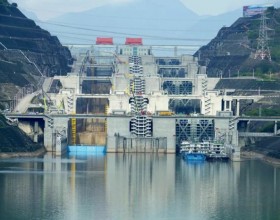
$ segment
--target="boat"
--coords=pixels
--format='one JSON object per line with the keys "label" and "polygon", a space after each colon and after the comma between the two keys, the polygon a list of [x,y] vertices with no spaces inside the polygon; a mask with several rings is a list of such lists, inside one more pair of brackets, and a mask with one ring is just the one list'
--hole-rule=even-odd
{"label": "boat", "polygon": [[202,150],[204,150],[201,145],[200,143],[192,143],[187,141],[183,141],[181,144],[181,148],[180,152],[181,152],[183,158],[189,161],[205,161],[206,157],[206,153]]}
{"label": "boat", "polygon": [[227,161],[229,160],[229,156],[226,152],[226,147],[224,143],[214,142],[212,144],[211,142],[210,148],[207,154],[206,155],[206,159],[209,161],[214,161],[218,160],[223,161]]}
{"label": "boat", "polygon": [[226,146],[224,143],[216,141],[208,141],[196,142],[182,141],[181,146],[180,152],[181,152],[183,158],[187,160],[198,160],[202,161],[206,160],[213,161],[219,160],[221,161],[225,161],[229,160],[229,156],[226,152]]}

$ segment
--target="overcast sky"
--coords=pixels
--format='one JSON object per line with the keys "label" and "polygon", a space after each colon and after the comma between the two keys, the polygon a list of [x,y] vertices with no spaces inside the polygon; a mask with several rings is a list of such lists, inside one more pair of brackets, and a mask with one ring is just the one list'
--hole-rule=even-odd
{"label": "overcast sky", "polygon": [[[9,0],[10,3],[14,2],[18,3],[19,7],[32,12],[36,14],[38,18],[42,20],[46,20],[63,14],[69,12],[78,12],[86,10],[103,5],[110,4],[115,4],[124,3],[132,1],[142,1],[140,0]],[[245,5],[260,4],[268,4],[272,1],[267,0],[181,0],[186,6],[188,8],[200,15],[215,15],[223,13],[234,10],[240,8]],[[160,1],[165,1],[163,0],[157,0]],[[273,1],[277,0],[272,0]]]}

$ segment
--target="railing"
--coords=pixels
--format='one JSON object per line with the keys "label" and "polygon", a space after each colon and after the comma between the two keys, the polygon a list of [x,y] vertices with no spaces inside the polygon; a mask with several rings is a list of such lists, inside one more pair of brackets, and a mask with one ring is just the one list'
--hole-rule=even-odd
{"label": "railing", "polygon": [[237,134],[241,137],[269,137],[276,136],[274,133],[260,132],[240,132]]}

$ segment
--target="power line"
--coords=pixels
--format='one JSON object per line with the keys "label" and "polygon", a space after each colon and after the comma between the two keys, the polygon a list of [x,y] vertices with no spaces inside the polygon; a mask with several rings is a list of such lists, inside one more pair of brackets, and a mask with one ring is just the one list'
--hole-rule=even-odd
{"label": "power line", "polygon": [[[96,35],[90,34],[86,34],[79,32],[80,33],[75,32],[75,33],[70,32],[54,31],[54,33],[56,33],[60,34],[60,37],[65,37],[67,38],[80,40],[89,42],[93,42],[93,39],[85,38],[85,36],[91,37],[95,37],[100,36],[100,33],[104,33],[111,36],[117,36],[117,38],[119,38],[129,36],[142,36],[142,38],[147,39],[161,41],[159,40],[178,41],[188,41],[205,43],[210,41],[211,39],[186,38],[167,37],[153,35],[139,34],[134,34],[123,32],[110,31],[97,29],[78,27],[77,26],[61,24],[57,23],[44,22],[38,21],[41,23],[53,25],[61,27],[64,27],[69,28],[75,30],[83,30],[89,32],[97,32],[97,34]],[[20,29],[30,30],[42,33],[42,34],[47,35],[50,33],[46,31],[41,29],[35,28],[23,27],[8,25],[0,24],[0,26],[4,27]],[[31,37],[30,38],[26,37],[10,36],[6,36],[6,37],[11,39],[26,40],[35,39]],[[239,43],[244,41],[242,40],[234,40],[232,39],[228,40],[224,39],[223,42],[234,43]],[[204,45],[199,44],[201,45],[195,44],[197,45],[189,45],[191,46],[195,46],[200,47]],[[30,20],[31,19],[19,17],[15,17],[15,18],[24,19]],[[37,38],[34,40],[43,40],[43,38]],[[6,15],[0,14],[0,16],[2,16],[11,17]],[[5,38],[5,36],[1,35],[0,38]],[[217,41],[219,40],[213,39],[213,41]],[[235,28],[234,32],[238,31]],[[63,35],[61,34],[70,34],[68,35]],[[75,37],[77,36],[82,36],[80,37]]]}
{"label": "power line", "polygon": [[[48,22],[34,19],[34,20],[24,17],[20,17],[11,15],[1,14],[0,12],[0,16],[5,17],[19,19],[25,20],[34,21],[38,23],[48,24],[50,25],[54,25],[58,26],[58,25],[62,26],[75,28],[88,27],[94,27],[91,25],[79,24],[75,24],[79,26],[76,26],[69,23],[52,22]],[[119,27],[113,26],[94,26],[97,27],[104,28],[108,28],[127,29],[144,30],[163,31],[188,32],[192,32],[196,31],[198,32],[202,30],[184,29],[162,29],[156,28],[158,29],[152,28],[146,28],[140,27],[142,28],[136,27],[123,27],[117,26]],[[211,30],[207,30],[203,29],[204,32],[209,32],[216,31],[216,29]],[[206,22],[209,23],[209,21]],[[216,20],[219,21],[221,20]],[[236,32],[236,29],[235,30]]]}
{"label": "power line", "polygon": [[[207,20],[207,23],[212,22],[214,22],[225,21],[221,19],[206,19],[196,19],[198,20],[188,19],[187,21],[180,19],[172,19],[168,18],[164,19],[160,18],[150,18],[140,17],[138,18],[134,17],[130,17],[129,19],[131,20],[135,20],[133,19],[144,21],[142,20],[155,21],[167,21],[165,20],[172,21],[176,21],[176,23],[179,21],[183,21],[184,24],[186,24],[186,22],[191,21],[191,23],[198,22],[206,22]],[[25,20],[37,21],[44,22],[44,21],[39,20],[35,19],[31,19],[27,17],[23,17],[11,15],[11,14],[9,15],[0,13],[0,16],[8,17],[13,18]],[[113,16],[109,16],[91,15],[91,19],[92,17],[97,18],[114,18],[114,20],[120,18],[118,19],[122,19],[127,20],[128,18],[128,17]],[[82,14],[85,15],[85,13]],[[24,13],[23,15],[25,16]],[[66,22],[65,24],[67,24]],[[86,24],[85,26],[87,26]]]}

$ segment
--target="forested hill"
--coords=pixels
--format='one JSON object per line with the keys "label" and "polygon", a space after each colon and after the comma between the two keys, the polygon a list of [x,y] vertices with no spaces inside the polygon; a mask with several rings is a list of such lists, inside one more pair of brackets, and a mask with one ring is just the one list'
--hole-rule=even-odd
{"label": "forested hill", "polygon": [[241,76],[252,76],[253,72],[257,76],[267,78],[271,73],[276,76],[280,69],[280,9],[276,9],[272,7],[266,11],[266,21],[268,29],[267,32],[269,38],[268,43],[271,53],[272,61],[264,60],[254,59],[254,54],[257,48],[261,18],[260,14],[253,17],[241,17],[229,27],[225,27],[221,28],[217,35],[208,45],[204,46],[194,54],[199,57],[202,64],[207,65],[208,69],[208,76],[212,77],[221,76],[226,77],[231,76],[235,76],[238,74]]}
{"label": "forested hill", "polygon": [[[0,80],[0,100],[12,99],[18,88],[31,84],[36,87],[41,76],[41,75],[50,76],[57,74],[66,74],[69,70],[69,63],[71,63],[72,58],[69,50],[61,45],[57,37],[49,35],[50,33],[36,25],[34,21],[25,17],[17,7],[15,3],[10,4],[5,0],[0,0]],[[0,103],[0,109],[3,108],[4,103]],[[33,64],[36,63],[37,67]]]}

